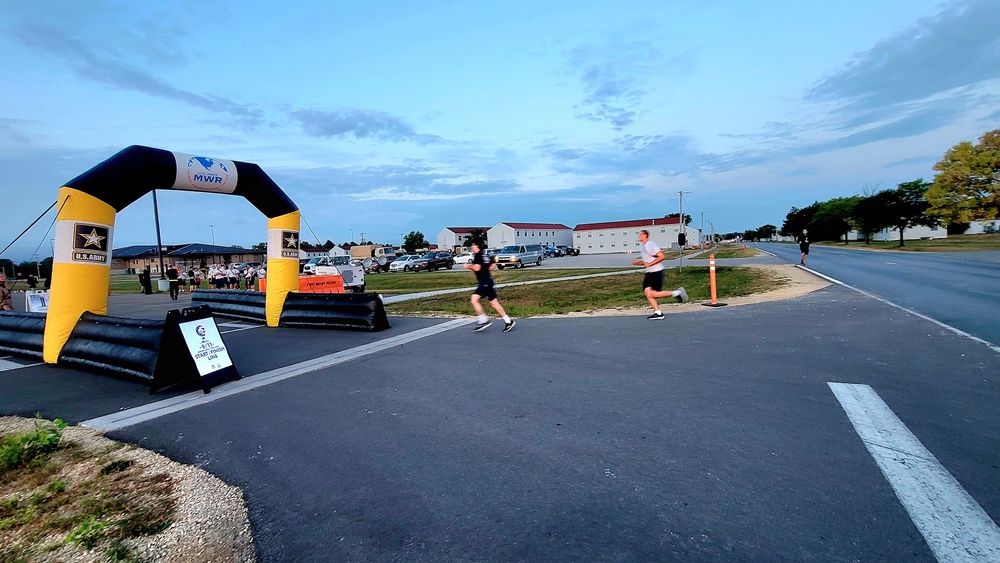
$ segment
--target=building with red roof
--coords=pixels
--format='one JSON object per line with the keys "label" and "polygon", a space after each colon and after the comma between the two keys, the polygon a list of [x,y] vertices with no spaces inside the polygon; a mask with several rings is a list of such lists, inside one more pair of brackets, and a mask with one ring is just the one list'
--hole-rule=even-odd
{"label": "building with red roof", "polygon": [[571,228],[563,224],[543,223],[500,222],[486,232],[489,246],[493,248],[501,248],[508,245],[517,244],[543,244],[551,246],[564,245],[568,246],[572,244],[573,237]]}
{"label": "building with red roof", "polygon": [[[649,232],[650,240],[663,249],[679,249],[678,240],[681,229],[679,217],[665,217],[581,224],[573,229],[573,246],[583,254],[597,254],[623,252],[637,252],[641,246],[638,240],[639,231],[644,229]],[[697,244],[700,234],[698,229],[686,226],[684,231],[689,244]]]}
{"label": "building with red roof", "polygon": [[457,247],[462,247],[466,246],[466,238],[475,230],[480,230],[486,233],[490,227],[446,227],[437,235],[437,244],[439,248],[450,249]]}

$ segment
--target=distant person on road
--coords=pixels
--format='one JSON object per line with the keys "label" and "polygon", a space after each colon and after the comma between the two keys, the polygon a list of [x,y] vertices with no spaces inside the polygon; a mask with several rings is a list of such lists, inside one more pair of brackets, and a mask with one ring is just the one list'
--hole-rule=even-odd
{"label": "distant person on road", "polygon": [[802,234],[797,237],[797,241],[799,245],[801,255],[800,258],[800,265],[804,265],[806,264],[805,260],[809,253],[809,245],[810,243],[807,234],[807,230],[803,228]]}
{"label": "distant person on road", "polygon": [[472,243],[471,248],[474,255],[472,261],[462,265],[466,269],[471,270],[475,273],[478,284],[476,289],[471,297],[471,304],[477,315],[477,325],[474,330],[478,332],[486,330],[492,323],[486,314],[480,302],[481,298],[486,298],[491,306],[503,320],[505,324],[502,332],[507,333],[515,326],[516,322],[507,315],[499,301],[490,271],[497,266],[491,262],[487,263],[478,244]]}
{"label": "distant person on road", "polygon": [[639,232],[638,240],[641,245],[641,257],[633,261],[633,265],[644,266],[645,270],[643,281],[643,291],[645,296],[653,309],[653,313],[646,318],[650,320],[661,320],[665,318],[657,302],[657,298],[673,297],[682,303],[687,301],[688,297],[684,287],[671,291],[663,291],[663,265],[664,255],[661,248],[655,243],[649,240],[649,232],[644,229]]}
{"label": "distant person on road", "polygon": [[14,311],[12,293],[6,286],[7,279],[6,274],[0,271],[0,311]]}

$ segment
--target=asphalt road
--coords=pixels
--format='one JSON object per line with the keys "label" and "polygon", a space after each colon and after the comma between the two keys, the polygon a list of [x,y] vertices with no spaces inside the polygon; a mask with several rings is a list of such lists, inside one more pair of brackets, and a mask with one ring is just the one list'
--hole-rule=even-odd
{"label": "asphalt road", "polygon": [[[1000,346],[1000,251],[960,252],[947,253],[870,251],[857,248],[858,243],[851,248],[811,245],[806,267],[976,336],[996,346]],[[759,247],[792,263],[799,263],[799,252],[796,244],[759,243]]]}
{"label": "asphalt road", "polygon": [[[969,537],[970,521],[949,529],[947,513],[927,530],[900,499],[929,487],[891,482],[870,451],[894,452],[901,465],[920,469],[934,457],[999,535],[1000,502],[1000,353],[849,288],[834,286],[791,300],[669,314],[665,321],[649,322],[644,315],[624,317],[519,319],[513,332],[473,333],[467,325],[403,343],[380,346],[381,341],[444,325],[448,320],[392,318],[393,329],[377,334],[227,325],[224,339],[246,383],[269,370],[375,344],[375,353],[246,391],[219,398],[113,431],[108,435],[201,467],[244,490],[261,561],[935,561],[935,532],[951,533],[960,549],[994,548],[978,561],[1000,558],[1000,539]],[[75,422],[144,405],[184,392],[149,397],[140,383],[62,368],[33,366],[0,370],[0,413],[34,414]],[[887,431],[875,445],[861,439],[830,383],[868,385],[929,453],[908,458],[900,439]],[[130,296],[157,316],[155,296]]]}

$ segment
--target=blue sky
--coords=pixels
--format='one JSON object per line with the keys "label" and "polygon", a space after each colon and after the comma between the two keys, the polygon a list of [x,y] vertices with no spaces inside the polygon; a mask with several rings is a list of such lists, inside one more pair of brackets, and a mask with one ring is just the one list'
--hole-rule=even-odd
{"label": "blue sky", "polygon": [[[267,2],[257,1],[89,2],[0,2],[0,50],[5,88],[0,89],[0,249],[55,200],[59,186],[130,144],[257,163],[289,194],[321,241],[360,239],[399,243],[401,233],[420,230],[433,242],[444,226],[491,226],[500,221],[578,223],[654,217],[678,211],[678,190],[685,190],[684,211],[726,233],[781,223],[790,207],[933,176],[932,167],[952,145],[1000,126],[1000,3],[995,0],[798,2],[682,1],[471,1]],[[246,201],[233,196],[158,191],[163,242],[212,242],[248,245],[265,240],[266,220]],[[155,242],[150,194],[118,214],[114,246]],[[49,214],[3,257],[18,260],[50,255]],[[314,239],[303,223],[303,238]]]}

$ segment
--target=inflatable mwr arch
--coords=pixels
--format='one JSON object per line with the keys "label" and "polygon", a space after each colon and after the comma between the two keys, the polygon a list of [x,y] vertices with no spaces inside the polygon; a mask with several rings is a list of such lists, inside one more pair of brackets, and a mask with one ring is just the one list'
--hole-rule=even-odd
{"label": "inflatable mwr arch", "polygon": [[286,293],[298,289],[298,247],[300,216],[298,208],[256,164],[190,155],[142,146],[130,146],[72,180],[59,190],[55,235],[53,268],[49,307],[44,329],[43,360],[54,365],[82,314],[87,311],[101,315],[107,314],[112,245],[116,214],[151,190],[182,190],[237,195],[245,198],[268,218],[267,246],[268,278],[265,301],[265,317],[268,326],[278,326]]}

